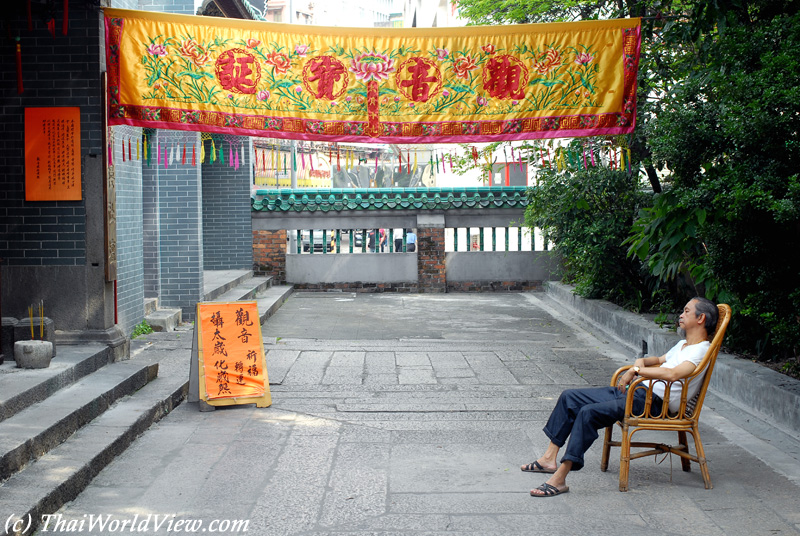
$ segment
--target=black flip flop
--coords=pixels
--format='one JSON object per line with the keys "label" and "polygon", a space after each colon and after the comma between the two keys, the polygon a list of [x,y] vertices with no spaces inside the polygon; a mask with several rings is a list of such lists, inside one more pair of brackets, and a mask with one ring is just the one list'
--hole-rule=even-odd
{"label": "black flip flop", "polygon": [[540,490],[544,493],[542,495],[534,494],[532,489],[530,493],[532,497],[553,497],[565,493],[569,492],[569,487],[566,485],[564,489],[560,490],[554,486],[544,483],[535,489]]}
{"label": "black flip flop", "polygon": [[526,467],[520,469],[524,472],[540,473],[551,474],[555,473],[555,470],[545,469],[538,461],[535,461],[523,467]]}

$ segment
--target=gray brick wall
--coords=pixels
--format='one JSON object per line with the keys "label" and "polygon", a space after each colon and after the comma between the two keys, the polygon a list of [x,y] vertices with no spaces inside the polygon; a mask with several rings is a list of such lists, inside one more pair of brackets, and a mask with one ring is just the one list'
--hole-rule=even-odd
{"label": "gray brick wall", "polygon": [[[252,227],[251,220],[250,189],[252,169],[249,138],[244,137],[232,138],[226,137],[222,142],[226,163],[208,163],[208,157],[202,167],[204,268],[208,270],[253,269]],[[230,144],[231,138],[239,154],[239,170],[230,165]],[[211,141],[205,141],[207,152],[211,149]],[[244,147],[244,160],[242,160],[242,147]],[[218,149],[220,144],[218,140],[215,145]]]}
{"label": "gray brick wall", "polygon": [[143,248],[142,217],[143,212],[142,193],[142,162],[136,159],[136,144],[141,138],[142,129],[128,126],[117,126],[112,128],[115,148],[119,149],[130,141],[133,160],[123,161],[119,150],[115,150],[114,161],[116,183],[117,223],[117,322],[125,334],[129,335],[137,324],[144,318],[144,287],[143,283],[144,267],[142,254]]}
{"label": "gray brick wall", "polygon": [[[57,265],[78,266],[86,265],[86,213],[84,201],[25,202],[24,127],[24,108],[29,107],[81,107],[81,155],[99,155],[102,147],[101,137],[100,90],[98,71],[100,63],[101,43],[98,8],[87,8],[81,3],[70,10],[69,33],[61,36],[60,25],[54,39],[49,33],[43,20],[34,16],[34,31],[28,32],[25,18],[14,16],[12,9],[5,12],[8,18],[4,27],[20,29],[24,91],[21,95],[17,94],[15,48],[9,39],[0,50],[0,64],[5,65],[0,80],[0,115],[3,125],[0,138],[0,255],[5,265],[35,266]],[[85,181],[81,181],[85,201]]]}
{"label": "gray brick wall", "polygon": [[[159,285],[159,306],[170,308],[182,308],[184,320],[194,320],[196,302],[203,298],[202,205],[201,180],[201,166],[183,165],[177,160],[167,167],[157,164],[156,158],[152,158],[151,166],[145,169],[143,177],[146,202],[143,206],[144,222],[157,221],[158,230],[157,251],[150,251],[157,259],[150,258],[145,265],[145,276],[149,281],[157,277]],[[160,142],[163,154],[164,148],[175,147],[199,143],[199,133],[164,131],[153,131],[152,147],[157,149]],[[148,273],[156,266],[159,274]]]}
{"label": "gray brick wall", "polygon": [[[196,13],[193,0],[123,0],[118,3],[128,3],[137,4],[139,5],[131,8],[147,11],[152,11],[170,13],[194,15]],[[118,1],[114,1],[114,7],[123,7],[117,5]]]}
{"label": "gray brick wall", "polygon": [[[142,253],[144,274],[143,279],[144,295],[148,298],[158,298],[160,293],[160,276],[161,278],[159,251],[160,251],[159,238],[160,229],[159,208],[158,167],[152,164],[142,167],[142,227],[143,249]],[[156,140],[156,131],[152,129],[145,129],[146,136]],[[154,157],[151,162],[156,162]]]}

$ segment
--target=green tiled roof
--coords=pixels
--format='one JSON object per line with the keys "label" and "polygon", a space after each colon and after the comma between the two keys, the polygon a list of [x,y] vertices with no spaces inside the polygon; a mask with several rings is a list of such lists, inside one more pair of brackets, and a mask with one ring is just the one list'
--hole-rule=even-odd
{"label": "green tiled roof", "polygon": [[256,198],[252,202],[252,210],[264,212],[327,212],[334,211],[339,212],[355,210],[446,210],[472,208],[492,209],[497,208],[524,208],[528,203],[526,192],[528,188],[523,186],[498,187],[430,188],[324,189],[264,189],[255,191]]}

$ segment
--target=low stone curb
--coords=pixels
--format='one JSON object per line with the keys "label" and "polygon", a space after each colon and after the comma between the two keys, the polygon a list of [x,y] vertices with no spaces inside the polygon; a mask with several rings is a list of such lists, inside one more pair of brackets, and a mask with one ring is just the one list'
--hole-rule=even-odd
{"label": "low stone curb", "polygon": [[[758,414],[795,434],[800,434],[800,381],[784,375],[750,361],[720,352],[710,383],[711,390],[752,413]],[[557,282],[545,282],[545,290],[548,296],[560,304],[569,308],[631,351],[632,357],[642,352],[641,341],[647,342],[647,355],[662,355],[679,340],[678,335],[618,306],[599,300],[588,300],[573,293],[573,287]]]}

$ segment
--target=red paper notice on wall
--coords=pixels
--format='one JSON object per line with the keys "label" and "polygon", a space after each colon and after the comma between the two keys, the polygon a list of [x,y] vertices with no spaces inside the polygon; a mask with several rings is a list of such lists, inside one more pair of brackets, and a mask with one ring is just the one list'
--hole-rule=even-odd
{"label": "red paper notice on wall", "polygon": [[26,201],[78,201],[82,199],[81,186],[80,107],[53,107],[49,108],[25,108],[25,153]]}

